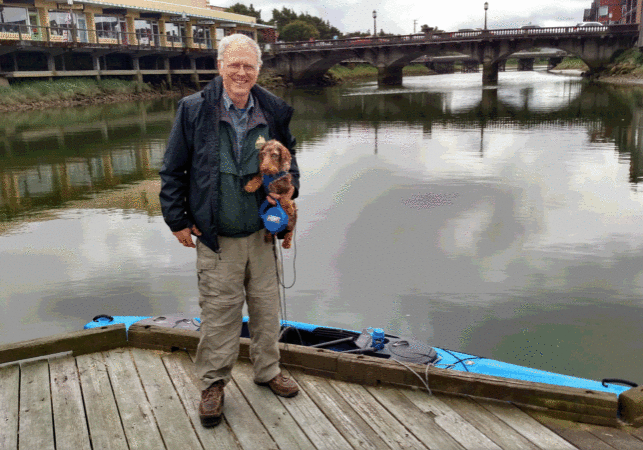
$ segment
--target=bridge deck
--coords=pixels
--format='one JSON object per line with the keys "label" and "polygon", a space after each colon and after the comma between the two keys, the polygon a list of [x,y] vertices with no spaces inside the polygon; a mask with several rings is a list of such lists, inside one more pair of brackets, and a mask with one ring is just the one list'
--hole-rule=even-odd
{"label": "bridge deck", "polygon": [[0,416],[0,447],[4,449],[204,449],[364,449],[535,449],[643,449],[643,433],[555,420],[524,411],[508,403],[441,395],[429,395],[426,391],[407,388],[365,386],[312,376],[298,370],[290,372],[303,389],[296,398],[282,399],[252,382],[252,366],[245,360],[240,360],[233,371],[233,381],[226,387],[225,420],[215,429],[203,429],[196,413],[200,396],[191,356],[185,351],[165,352],[135,348],[119,348],[80,356],[54,356],[44,359],[6,365],[0,368],[0,402],[3,406]]}

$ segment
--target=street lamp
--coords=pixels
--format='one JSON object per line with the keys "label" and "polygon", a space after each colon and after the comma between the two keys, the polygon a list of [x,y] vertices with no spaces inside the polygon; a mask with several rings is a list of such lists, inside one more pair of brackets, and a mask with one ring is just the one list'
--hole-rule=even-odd
{"label": "street lamp", "polygon": [[487,11],[490,3],[486,2],[484,4],[485,15],[484,28],[485,32],[487,29]]}
{"label": "street lamp", "polygon": [[374,22],[374,30],[373,35],[375,36],[377,35],[376,24],[376,19],[377,15],[376,10],[373,10],[372,15]]}

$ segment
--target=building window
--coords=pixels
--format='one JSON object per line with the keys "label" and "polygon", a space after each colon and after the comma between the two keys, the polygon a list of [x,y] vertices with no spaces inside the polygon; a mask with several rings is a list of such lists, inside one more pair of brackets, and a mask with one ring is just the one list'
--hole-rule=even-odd
{"label": "building window", "polygon": [[98,39],[118,39],[118,34],[120,30],[119,21],[117,17],[110,16],[96,15],[95,18],[95,23],[97,35]]}
{"label": "building window", "polygon": [[252,39],[254,39],[254,32],[250,31],[242,30],[237,30],[236,33],[245,35],[251,38]]}
{"label": "building window", "polygon": [[194,43],[209,49],[212,48],[212,45],[210,29],[209,27],[195,25],[193,28],[193,33]]}
{"label": "building window", "polygon": [[149,20],[137,19],[136,18],[135,23],[136,34],[139,44],[144,45],[152,45],[159,46],[158,26],[158,22]]}
{"label": "building window", "polygon": [[600,6],[598,9],[599,18],[600,17],[604,17],[608,15],[608,6]]}
{"label": "building window", "polygon": [[88,32],[85,14],[81,13],[65,11],[49,11],[49,16],[50,34],[54,40],[61,41],[70,42],[74,40],[74,38],[81,42],[88,42]]}
{"label": "building window", "polygon": [[168,45],[169,43],[176,44],[181,44],[181,46],[183,42],[183,38],[185,35],[185,26],[183,23],[179,24],[167,22],[166,25],[166,34]]}
{"label": "building window", "polygon": [[[29,25],[28,18],[27,8],[5,7],[0,6],[0,31],[7,32],[18,33],[20,28],[20,32],[28,32],[28,28],[24,25]],[[23,28],[19,26],[23,24]]]}

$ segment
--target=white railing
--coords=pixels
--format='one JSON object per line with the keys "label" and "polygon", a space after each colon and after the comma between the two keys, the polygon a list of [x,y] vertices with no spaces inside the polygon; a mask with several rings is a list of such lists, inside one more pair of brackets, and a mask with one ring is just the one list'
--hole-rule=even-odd
{"label": "white railing", "polygon": [[560,37],[572,35],[584,36],[597,35],[638,35],[638,24],[629,24],[627,25],[591,26],[579,27],[575,26],[567,27],[545,27],[481,30],[429,33],[394,36],[373,36],[342,39],[332,39],[289,42],[281,42],[272,44],[273,52],[301,50],[316,50],[331,47],[338,48],[372,46],[379,46],[412,44],[422,42],[434,43],[441,42],[476,40],[490,40],[521,37]]}

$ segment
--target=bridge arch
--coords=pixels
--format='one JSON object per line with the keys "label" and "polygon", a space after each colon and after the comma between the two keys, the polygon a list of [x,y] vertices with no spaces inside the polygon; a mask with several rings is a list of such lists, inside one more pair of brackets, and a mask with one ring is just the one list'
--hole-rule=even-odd
{"label": "bridge arch", "polygon": [[590,73],[595,73],[608,64],[616,52],[634,47],[638,38],[638,25],[618,25],[593,29],[578,29],[574,27],[543,28],[526,30],[512,29],[402,36],[380,38],[376,37],[362,39],[358,42],[349,40],[329,40],[310,43],[292,43],[275,45],[275,53],[265,59],[264,66],[272,69],[296,84],[312,84],[332,66],[343,60],[356,57],[367,61],[378,69],[378,80],[380,84],[402,84],[402,67],[422,55],[436,55],[440,52],[455,51],[477,60],[483,65],[483,85],[497,82],[499,61],[514,53],[536,47],[543,47],[563,50],[582,59],[590,67]]}

